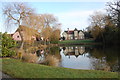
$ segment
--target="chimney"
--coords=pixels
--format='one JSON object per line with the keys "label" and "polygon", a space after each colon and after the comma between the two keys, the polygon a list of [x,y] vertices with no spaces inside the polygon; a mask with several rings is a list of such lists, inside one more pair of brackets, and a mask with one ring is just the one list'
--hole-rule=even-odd
{"label": "chimney", "polygon": [[67,28],[68,30],[68,34],[69,32],[69,28]]}

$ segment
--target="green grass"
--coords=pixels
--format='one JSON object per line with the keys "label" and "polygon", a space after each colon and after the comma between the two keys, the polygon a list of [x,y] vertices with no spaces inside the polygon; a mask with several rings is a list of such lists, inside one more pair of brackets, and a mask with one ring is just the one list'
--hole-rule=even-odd
{"label": "green grass", "polygon": [[67,40],[59,41],[59,44],[92,44],[96,42],[93,40],[87,39],[85,40]]}
{"label": "green grass", "polygon": [[97,71],[95,70],[83,70],[71,69],[67,68],[53,67],[43,65],[30,63],[21,62],[20,60],[12,59],[3,59],[2,62],[2,71],[7,74],[14,78],[118,78],[118,73],[114,72]]}

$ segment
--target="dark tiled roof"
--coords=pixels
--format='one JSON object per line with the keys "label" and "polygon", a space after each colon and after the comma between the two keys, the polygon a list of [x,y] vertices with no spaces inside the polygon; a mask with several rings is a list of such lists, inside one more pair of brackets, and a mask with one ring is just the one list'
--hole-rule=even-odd
{"label": "dark tiled roof", "polygon": [[[67,31],[63,31],[66,32],[68,34],[74,34],[74,31],[76,30],[69,30],[69,32]],[[79,34],[80,31],[83,32],[82,30],[77,30]]]}
{"label": "dark tiled roof", "polygon": [[72,30],[68,30],[70,31],[64,31],[68,34],[74,34],[74,31]]}

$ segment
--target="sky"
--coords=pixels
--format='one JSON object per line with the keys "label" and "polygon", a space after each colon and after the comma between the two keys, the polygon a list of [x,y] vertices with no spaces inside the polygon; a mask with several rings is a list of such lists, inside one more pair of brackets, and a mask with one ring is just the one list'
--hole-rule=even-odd
{"label": "sky", "polygon": [[[109,0],[103,1],[104,0],[99,1],[91,0],[93,1],[88,0],[90,1],[83,0],[85,1],[76,1],[76,0],[73,2],[74,1],[69,1],[67,0],[66,2],[62,0],[63,1],[57,2],[59,1],[47,1],[45,0],[44,2],[40,1],[35,1],[37,0],[33,1],[29,0],[30,1],[26,1],[29,6],[35,9],[35,12],[38,14],[45,14],[43,13],[53,14],[58,20],[62,25],[61,28],[62,32],[68,28],[71,30],[74,30],[76,27],[78,30],[82,30],[89,26],[89,19],[88,21],[89,16],[93,14],[96,11],[100,11],[105,12],[106,6],[106,2]],[[2,14],[2,10],[0,10],[0,18],[1,16],[0,23],[0,32],[4,32],[5,30],[4,22],[4,18]],[[13,29],[8,29],[8,33],[15,33],[13,32],[17,29],[15,28],[11,28]],[[3,4],[2,6],[3,1],[5,5],[8,2],[5,0],[4,1],[3,0],[1,4],[0,2],[0,8],[2,8]],[[16,0],[11,1],[13,2]]]}

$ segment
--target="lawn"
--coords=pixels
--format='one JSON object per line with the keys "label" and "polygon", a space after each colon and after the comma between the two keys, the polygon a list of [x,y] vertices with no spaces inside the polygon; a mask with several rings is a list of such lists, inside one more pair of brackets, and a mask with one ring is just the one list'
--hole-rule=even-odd
{"label": "lawn", "polygon": [[59,41],[59,44],[93,44],[97,43],[93,40],[87,39],[85,40],[67,40]]}
{"label": "lawn", "polygon": [[37,64],[29,63],[21,62],[20,60],[12,59],[8,58],[8,59],[0,59],[0,61],[2,60],[2,71],[7,74],[14,78],[118,78],[118,73],[114,72],[96,71],[97,70],[82,70],[72,69],[66,68],[54,67],[48,66]]}

